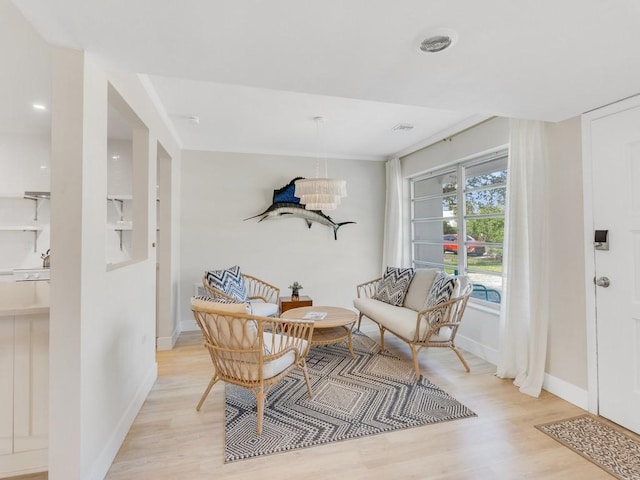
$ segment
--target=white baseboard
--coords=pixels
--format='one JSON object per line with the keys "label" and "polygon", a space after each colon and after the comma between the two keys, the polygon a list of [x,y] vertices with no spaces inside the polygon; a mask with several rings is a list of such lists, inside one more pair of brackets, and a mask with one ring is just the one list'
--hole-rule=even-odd
{"label": "white baseboard", "polygon": [[[543,389],[583,409],[588,410],[588,392],[585,390],[558,378],[545,373],[543,384]],[[461,335],[456,335],[456,346],[457,346],[490,363],[497,365],[498,351],[469,338]]]}
{"label": "white baseboard", "polygon": [[588,410],[588,391],[580,388],[563,380],[545,373],[543,384],[543,389],[585,410]]}
{"label": "white baseboard", "polygon": [[145,376],[145,377],[131,402],[119,421],[107,443],[98,457],[95,461],[90,469],[90,474],[87,478],[91,480],[100,480],[104,479],[132,424],[157,378],[157,364],[155,361]]}
{"label": "white baseboard", "polygon": [[497,365],[498,354],[497,350],[480,343],[462,335],[457,335],[455,338],[455,342],[456,346],[494,365]]}
{"label": "white baseboard", "polygon": [[48,463],[48,450],[46,449],[34,450],[25,452],[21,452],[7,455],[0,455],[0,478],[15,477],[33,473],[46,472]]}
{"label": "white baseboard", "polygon": [[176,324],[176,327],[170,336],[160,337],[157,338],[156,346],[157,350],[170,350],[174,347],[180,333],[178,326]]}

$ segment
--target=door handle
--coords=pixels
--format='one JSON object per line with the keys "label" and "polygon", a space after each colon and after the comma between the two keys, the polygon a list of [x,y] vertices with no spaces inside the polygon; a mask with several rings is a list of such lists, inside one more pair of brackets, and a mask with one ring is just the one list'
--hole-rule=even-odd
{"label": "door handle", "polygon": [[610,285],[610,280],[607,276],[603,276],[596,279],[594,276],[594,283],[597,287],[598,286],[605,288],[608,288]]}

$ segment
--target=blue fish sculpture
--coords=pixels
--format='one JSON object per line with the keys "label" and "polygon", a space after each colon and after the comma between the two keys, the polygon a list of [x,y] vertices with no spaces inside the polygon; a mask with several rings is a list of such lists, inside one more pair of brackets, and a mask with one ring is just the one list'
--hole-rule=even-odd
{"label": "blue fish sculpture", "polygon": [[288,216],[302,218],[310,229],[313,222],[328,226],[332,228],[334,232],[334,239],[337,240],[337,231],[343,225],[357,223],[351,221],[336,223],[328,216],[319,210],[306,210],[304,204],[300,203],[300,199],[295,196],[295,182],[305,177],[296,177],[283,187],[274,191],[273,196],[273,204],[260,214],[244,219],[246,220],[261,217],[259,221],[281,218],[285,218]]}

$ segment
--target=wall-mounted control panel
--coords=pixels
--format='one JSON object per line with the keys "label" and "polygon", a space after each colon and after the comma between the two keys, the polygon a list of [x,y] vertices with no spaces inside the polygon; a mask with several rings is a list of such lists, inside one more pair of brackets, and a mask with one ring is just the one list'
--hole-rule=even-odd
{"label": "wall-mounted control panel", "polygon": [[609,230],[595,230],[594,235],[594,246],[595,250],[608,251],[609,249]]}

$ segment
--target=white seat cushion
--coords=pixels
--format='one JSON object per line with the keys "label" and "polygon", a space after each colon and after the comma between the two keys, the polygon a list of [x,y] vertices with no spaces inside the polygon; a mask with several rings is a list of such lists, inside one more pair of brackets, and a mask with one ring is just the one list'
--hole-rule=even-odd
{"label": "white seat cushion", "polygon": [[278,305],[271,303],[267,303],[261,300],[251,300],[250,302],[252,314],[260,316],[265,316],[269,317],[273,316],[277,316],[278,312]]}
{"label": "white seat cushion", "polygon": [[[273,377],[281,373],[295,362],[295,352],[291,351],[274,360],[263,363],[263,378],[266,379]],[[258,365],[255,363],[245,363],[243,366],[242,378],[246,380],[258,380]],[[268,333],[263,333],[265,351],[270,350],[275,346],[278,346],[283,339],[283,335]],[[300,345],[299,353],[303,354],[307,347],[307,342],[303,340]]]}
{"label": "white seat cushion", "polygon": [[[381,324],[386,328],[398,336],[406,340],[413,341],[415,333],[417,320],[417,311],[408,308],[393,306],[377,300],[366,298],[357,298],[353,300],[355,308],[369,318]],[[433,341],[448,341],[451,328],[441,328],[438,335],[433,335],[430,340]],[[428,328],[427,321],[422,321],[420,325],[420,336],[424,335]]]}

